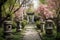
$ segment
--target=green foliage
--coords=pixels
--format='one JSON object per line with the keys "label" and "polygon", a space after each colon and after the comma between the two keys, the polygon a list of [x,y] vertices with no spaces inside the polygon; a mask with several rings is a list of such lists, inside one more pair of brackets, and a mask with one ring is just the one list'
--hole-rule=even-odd
{"label": "green foliage", "polygon": [[17,25],[15,21],[13,21],[12,24],[13,27],[11,28],[16,28]]}
{"label": "green foliage", "polygon": [[40,26],[40,21],[36,21],[36,25],[38,29],[42,28]]}
{"label": "green foliage", "polygon": [[40,25],[40,21],[36,21],[36,25]]}
{"label": "green foliage", "polygon": [[49,39],[49,37],[45,37],[44,40],[55,40],[55,38],[54,37],[50,37]]}
{"label": "green foliage", "polygon": [[26,24],[27,24],[27,20],[24,20],[21,22],[23,29]]}
{"label": "green foliage", "polygon": [[55,40],[56,37],[54,36],[50,36],[50,37],[45,34],[43,36],[43,40]]}
{"label": "green foliage", "polygon": [[6,40],[2,37],[0,37],[0,40]]}
{"label": "green foliage", "polygon": [[13,11],[11,10],[11,6],[12,8],[14,4],[15,6],[15,0],[6,0],[8,1],[4,3],[6,4],[2,5],[2,9],[1,7],[2,11],[2,17],[7,17],[5,16],[10,15],[10,18],[12,18]]}
{"label": "green foliage", "polygon": [[45,0],[40,0],[40,2],[44,4],[45,2]]}
{"label": "green foliage", "polygon": [[3,36],[2,38],[3,34],[3,28],[0,28],[0,40],[4,40]]}
{"label": "green foliage", "polygon": [[26,11],[28,12],[32,12],[30,13],[34,12],[33,8],[30,8]]}
{"label": "green foliage", "polygon": [[60,38],[60,32],[57,33],[57,38]]}
{"label": "green foliage", "polygon": [[22,39],[23,35],[20,33],[22,32],[17,32],[19,33],[14,33],[12,36],[12,40],[22,40],[23,38]]}

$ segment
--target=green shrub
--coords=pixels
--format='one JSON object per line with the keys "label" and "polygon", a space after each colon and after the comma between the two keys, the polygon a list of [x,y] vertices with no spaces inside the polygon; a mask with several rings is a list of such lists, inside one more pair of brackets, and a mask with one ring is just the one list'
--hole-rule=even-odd
{"label": "green shrub", "polygon": [[28,21],[24,20],[21,22],[22,28],[24,28],[24,26],[28,23],[26,22]]}
{"label": "green shrub", "polygon": [[60,38],[60,32],[57,33],[57,38]]}
{"label": "green shrub", "polygon": [[2,37],[0,37],[0,40],[4,40],[4,38]]}
{"label": "green shrub", "polygon": [[0,40],[4,40],[3,36],[2,38],[3,34],[3,28],[0,28]]}
{"label": "green shrub", "polygon": [[36,25],[40,25],[40,21],[36,21]]}
{"label": "green shrub", "polygon": [[55,40],[55,37],[49,37],[45,36],[44,38],[43,36],[43,40]]}
{"label": "green shrub", "polygon": [[14,20],[12,23],[12,28],[16,28],[16,22]]}
{"label": "green shrub", "polygon": [[36,25],[39,30],[40,27],[40,21],[36,21]]}

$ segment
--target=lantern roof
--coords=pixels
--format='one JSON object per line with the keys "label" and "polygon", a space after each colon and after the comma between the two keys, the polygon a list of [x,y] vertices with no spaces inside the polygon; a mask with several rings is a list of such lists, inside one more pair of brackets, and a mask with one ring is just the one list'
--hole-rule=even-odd
{"label": "lantern roof", "polygon": [[54,22],[51,20],[47,20],[47,22]]}
{"label": "lantern roof", "polygon": [[53,27],[46,27],[46,29],[53,29]]}
{"label": "lantern roof", "polygon": [[27,15],[34,15],[34,12],[30,13],[32,12],[28,12]]}

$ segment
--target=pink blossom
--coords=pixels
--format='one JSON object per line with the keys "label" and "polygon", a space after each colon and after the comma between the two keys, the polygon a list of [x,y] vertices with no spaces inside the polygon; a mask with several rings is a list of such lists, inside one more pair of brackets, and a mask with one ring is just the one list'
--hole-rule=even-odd
{"label": "pink blossom", "polygon": [[19,19],[23,18],[23,13],[25,9],[25,7],[21,7],[18,11],[15,12],[15,16],[18,20]]}
{"label": "pink blossom", "polygon": [[40,5],[40,6],[37,10],[38,14],[40,12],[41,15],[43,16],[43,15],[47,18],[51,18],[49,17],[53,18],[53,12],[48,9],[50,8],[46,5]]}

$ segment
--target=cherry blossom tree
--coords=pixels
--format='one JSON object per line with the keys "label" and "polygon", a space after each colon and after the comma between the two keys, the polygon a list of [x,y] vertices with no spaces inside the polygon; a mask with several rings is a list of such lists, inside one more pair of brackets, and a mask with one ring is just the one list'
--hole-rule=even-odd
{"label": "cherry blossom tree", "polygon": [[60,0],[46,0],[46,2],[47,2],[50,9],[54,9],[56,12],[57,18],[56,16],[57,20],[56,18],[55,23],[57,26],[57,31],[60,32],[60,27],[59,23],[60,17]]}
{"label": "cherry blossom tree", "polygon": [[46,19],[51,18],[53,18],[53,12],[48,9],[50,8],[46,5],[43,4],[39,6],[37,10],[37,11],[40,15]]}
{"label": "cherry blossom tree", "polygon": [[37,10],[37,12],[43,15],[46,15],[43,17],[48,18],[46,17],[50,18],[48,17],[54,18],[54,17],[58,19],[54,20],[55,24],[56,23],[58,31],[60,30],[60,27],[58,27],[60,18],[60,0],[45,0],[46,2],[47,7],[46,5],[45,7],[45,4],[39,6]]}
{"label": "cherry blossom tree", "polygon": [[15,12],[15,17],[16,21],[22,20],[23,18],[24,13],[25,9],[25,7],[21,7],[18,11]]}
{"label": "cherry blossom tree", "polygon": [[58,17],[60,10],[60,0],[46,0],[47,4],[52,11],[53,8],[56,12],[56,13]]}

